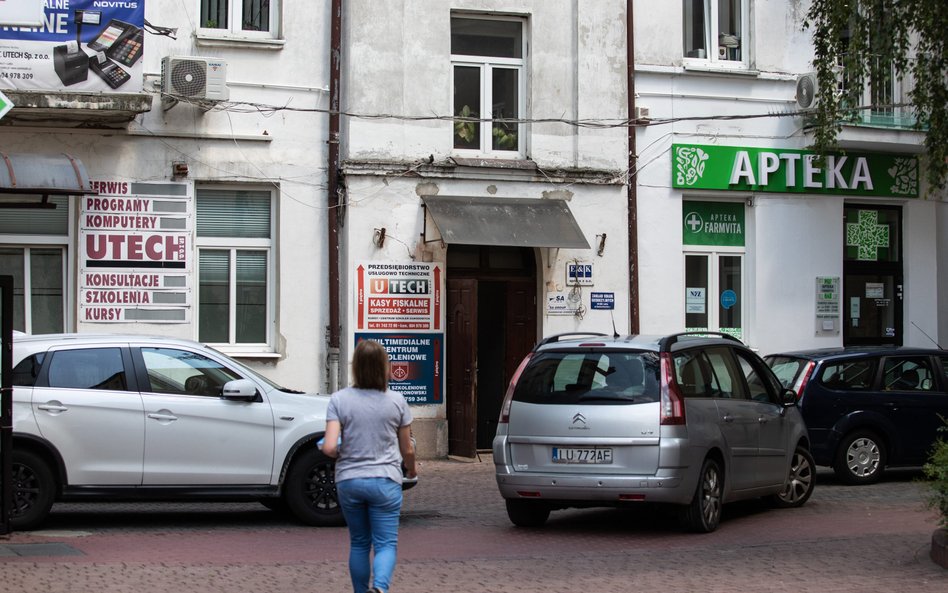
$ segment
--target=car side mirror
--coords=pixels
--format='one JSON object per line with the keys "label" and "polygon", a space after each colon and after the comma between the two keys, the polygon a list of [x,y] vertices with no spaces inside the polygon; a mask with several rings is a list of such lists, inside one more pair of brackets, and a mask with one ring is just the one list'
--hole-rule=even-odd
{"label": "car side mirror", "polygon": [[782,390],[780,394],[780,403],[785,407],[791,407],[797,404],[797,397],[796,393],[791,389],[787,388]]}
{"label": "car side mirror", "polygon": [[257,391],[256,385],[251,381],[247,379],[236,379],[223,384],[221,397],[226,400],[251,402],[262,401]]}

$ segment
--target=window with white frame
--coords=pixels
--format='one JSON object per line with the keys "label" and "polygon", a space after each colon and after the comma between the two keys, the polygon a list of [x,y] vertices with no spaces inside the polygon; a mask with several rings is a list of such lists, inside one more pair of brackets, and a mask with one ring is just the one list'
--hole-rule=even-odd
{"label": "window with white frame", "polygon": [[0,274],[13,276],[14,293],[13,329],[33,334],[58,333],[66,330],[67,313],[66,276],[66,254],[68,235],[69,204],[67,196],[52,196],[49,201],[57,206],[53,209],[3,209],[0,218]]}
{"label": "window with white frame", "polygon": [[198,254],[198,340],[216,345],[233,353],[270,351],[274,332],[273,293],[273,196],[269,190],[217,188],[196,188],[196,243]]}
{"label": "window with white frame", "polygon": [[522,118],[525,102],[525,56],[524,20],[518,19],[478,18],[465,16],[451,18],[451,45],[453,76],[453,105],[455,120],[453,127],[453,145],[455,150],[500,157],[521,155],[524,151],[523,126],[516,121]]}
{"label": "window with white frame", "polygon": [[278,37],[279,9],[279,0],[201,0],[199,28],[205,33],[242,38],[263,38],[268,39]]}
{"label": "window with white frame", "polygon": [[747,6],[750,0],[683,0],[683,21],[684,57],[725,65],[745,64],[747,60],[748,18]]}

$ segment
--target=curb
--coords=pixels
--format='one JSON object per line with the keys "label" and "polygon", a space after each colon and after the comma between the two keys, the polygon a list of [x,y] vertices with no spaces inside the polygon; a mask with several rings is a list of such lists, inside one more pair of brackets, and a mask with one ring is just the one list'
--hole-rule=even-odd
{"label": "curb", "polygon": [[935,530],[932,535],[931,553],[931,557],[934,562],[944,568],[948,568],[948,529],[941,528]]}

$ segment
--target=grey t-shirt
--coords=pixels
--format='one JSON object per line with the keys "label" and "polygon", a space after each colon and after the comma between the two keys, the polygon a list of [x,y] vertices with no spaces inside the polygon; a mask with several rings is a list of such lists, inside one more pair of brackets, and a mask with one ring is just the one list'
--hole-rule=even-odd
{"label": "grey t-shirt", "polygon": [[402,479],[401,458],[397,437],[398,428],[412,424],[412,416],[405,398],[392,390],[382,391],[349,387],[333,393],[327,411],[327,420],[339,420],[341,427],[341,443],[335,469],[335,482],[364,477],[386,477],[400,483]]}

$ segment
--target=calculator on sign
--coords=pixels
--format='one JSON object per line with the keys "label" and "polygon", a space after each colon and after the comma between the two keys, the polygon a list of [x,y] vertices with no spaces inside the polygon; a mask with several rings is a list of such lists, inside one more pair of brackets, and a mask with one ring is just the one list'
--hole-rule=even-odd
{"label": "calculator on sign", "polygon": [[122,69],[119,65],[107,58],[104,52],[99,51],[93,56],[89,60],[90,69],[103,79],[111,88],[116,89],[122,85],[130,79],[130,75]]}

